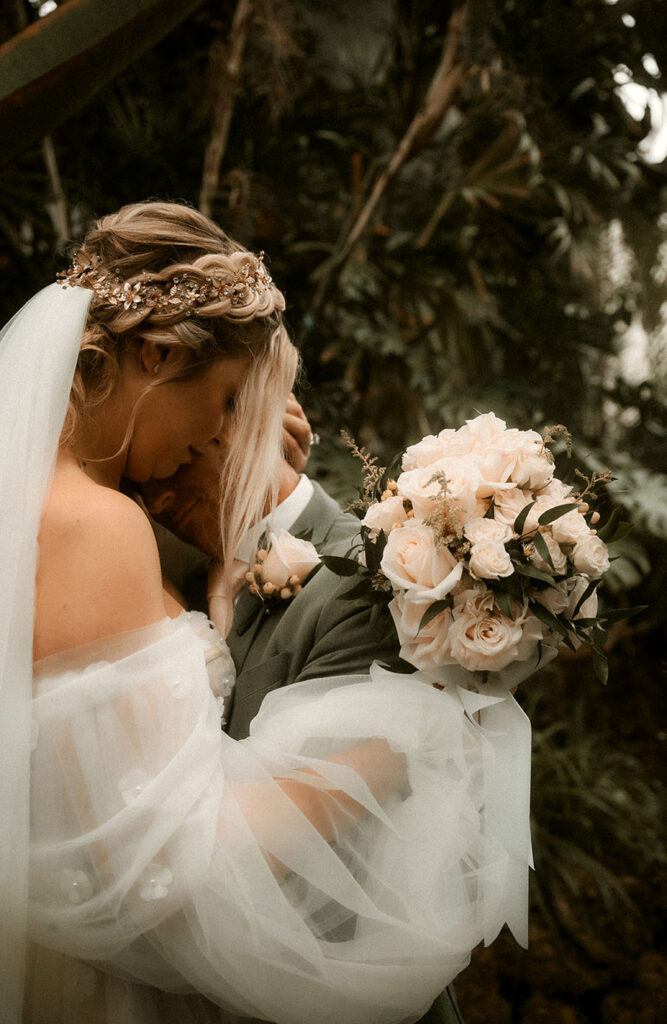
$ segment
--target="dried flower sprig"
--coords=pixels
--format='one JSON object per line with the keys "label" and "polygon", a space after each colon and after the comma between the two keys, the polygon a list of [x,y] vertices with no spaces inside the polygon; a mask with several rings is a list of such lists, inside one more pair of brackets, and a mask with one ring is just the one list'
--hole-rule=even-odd
{"label": "dried flower sprig", "polygon": [[372,502],[381,498],[382,482],[387,468],[378,466],[378,457],[374,456],[363,446],[359,446],[349,433],[343,429],[341,435],[346,446],[351,452],[354,457],[361,461],[363,467],[362,474],[362,485],[360,489],[360,498],[349,506],[348,511],[360,510],[365,511]]}
{"label": "dried flower sprig", "polygon": [[562,424],[555,424],[545,428],[543,443],[543,453],[553,461],[553,457],[551,452],[547,450],[549,446],[553,444],[560,438],[565,441],[567,457],[571,459],[573,447],[573,440],[570,431]]}

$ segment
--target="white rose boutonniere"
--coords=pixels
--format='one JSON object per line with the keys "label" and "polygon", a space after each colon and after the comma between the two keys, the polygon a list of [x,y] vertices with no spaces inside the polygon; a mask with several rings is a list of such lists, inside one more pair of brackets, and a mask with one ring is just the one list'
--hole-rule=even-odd
{"label": "white rose boutonniere", "polygon": [[299,593],[304,583],[322,561],[312,542],[292,536],[286,529],[277,534],[270,532],[257,552],[255,562],[245,576],[252,593],[264,599],[270,598],[291,599]]}

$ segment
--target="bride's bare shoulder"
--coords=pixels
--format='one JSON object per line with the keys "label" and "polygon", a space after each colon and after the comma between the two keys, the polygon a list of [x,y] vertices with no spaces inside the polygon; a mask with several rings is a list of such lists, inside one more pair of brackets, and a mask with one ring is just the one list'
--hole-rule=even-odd
{"label": "bride's bare shoulder", "polygon": [[123,494],[90,481],[82,472],[57,472],[43,511],[39,537],[39,564],[36,583],[34,646],[35,659],[157,621],[166,615],[157,547],[150,523],[140,507]]}

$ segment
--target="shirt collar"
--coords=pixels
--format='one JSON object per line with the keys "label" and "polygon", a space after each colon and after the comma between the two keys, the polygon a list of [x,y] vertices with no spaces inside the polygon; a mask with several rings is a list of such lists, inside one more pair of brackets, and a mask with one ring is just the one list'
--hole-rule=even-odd
{"label": "shirt collar", "polygon": [[307,476],[301,473],[299,481],[294,490],[268,515],[248,531],[239,546],[236,555],[237,559],[249,563],[254,554],[259,537],[268,530],[277,533],[283,530],[289,530],[303,512],[313,496],[314,491],[313,484]]}

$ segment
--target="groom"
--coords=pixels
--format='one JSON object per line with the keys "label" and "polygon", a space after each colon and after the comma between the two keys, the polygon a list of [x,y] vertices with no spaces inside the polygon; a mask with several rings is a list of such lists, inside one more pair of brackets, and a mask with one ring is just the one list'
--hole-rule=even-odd
{"label": "groom", "polygon": [[[293,599],[264,602],[252,594],[242,572],[254,557],[255,529],[238,555],[239,577],[243,582],[235,600],[233,623],[227,639],[238,672],[227,732],[236,739],[247,738],[251,722],[268,692],[282,686],[319,676],[365,674],[373,661],[389,661],[398,654],[398,641],[389,615],[371,617],[371,607],[344,598],[353,583],[320,566]],[[215,557],[218,536],[219,450],[211,445],[195,462],[183,467],[168,481],[153,481],[143,489],[147,507],[159,524],[198,550],[194,553],[199,562],[183,581],[183,589],[191,606],[206,610],[206,563],[200,553]],[[283,462],[277,505],[269,524],[274,533],[287,529],[292,535],[311,534],[313,543],[321,554],[346,554],[360,527],[356,517],[343,513],[335,501],[316,483]],[[440,995],[423,1019],[421,1024],[463,1024],[451,987]],[[180,551],[182,577],[188,552]],[[169,554],[165,573],[169,575]]]}

